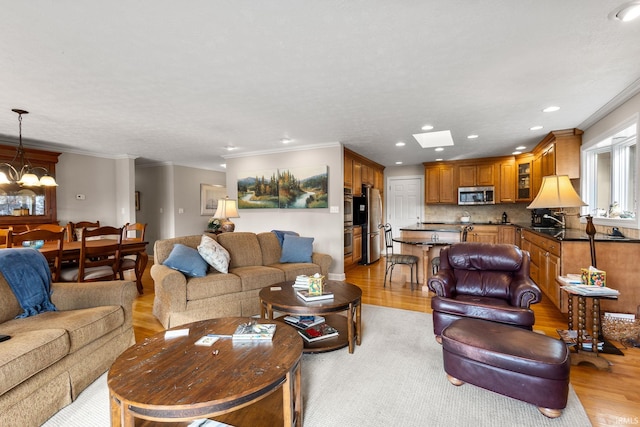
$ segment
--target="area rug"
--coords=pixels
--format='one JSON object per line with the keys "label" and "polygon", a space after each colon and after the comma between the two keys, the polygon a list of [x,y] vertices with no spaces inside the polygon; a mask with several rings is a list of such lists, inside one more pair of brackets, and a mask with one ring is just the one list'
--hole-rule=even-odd
{"label": "area rug", "polygon": [[[549,419],[542,415],[535,406],[493,393],[469,384],[457,387],[447,381],[443,368],[441,346],[434,340],[431,314],[368,305],[362,307],[363,325],[362,345],[357,347],[352,355],[345,349],[327,353],[304,355],[303,368],[304,427],[387,426],[419,427],[428,426],[489,426],[493,427],[530,426],[591,426],[590,422],[574,390],[570,388],[568,405],[559,419]],[[105,374],[84,391],[75,402],[58,413],[46,423],[46,427],[109,426],[108,394]]]}

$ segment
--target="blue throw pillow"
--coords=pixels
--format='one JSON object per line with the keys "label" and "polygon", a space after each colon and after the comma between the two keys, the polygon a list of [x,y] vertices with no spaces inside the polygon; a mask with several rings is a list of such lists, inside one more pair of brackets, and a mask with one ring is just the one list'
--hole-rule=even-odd
{"label": "blue throw pillow", "polygon": [[285,234],[280,262],[283,263],[311,263],[312,261],[313,244],[314,238],[302,237]]}
{"label": "blue throw pillow", "polygon": [[168,258],[164,262],[163,264],[173,269],[177,270],[190,277],[203,277],[207,275],[208,264],[200,255],[196,249],[180,244],[175,244]]}
{"label": "blue throw pillow", "polygon": [[283,246],[284,236],[287,235],[299,236],[299,234],[295,232],[291,231],[277,230],[272,230],[272,231],[276,236],[277,237],[281,247]]}

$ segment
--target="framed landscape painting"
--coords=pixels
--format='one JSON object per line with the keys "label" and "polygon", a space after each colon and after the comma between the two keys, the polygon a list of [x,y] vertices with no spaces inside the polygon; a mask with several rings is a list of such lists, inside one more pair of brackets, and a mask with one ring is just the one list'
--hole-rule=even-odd
{"label": "framed landscape painting", "polygon": [[285,169],[278,170],[278,201],[280,209],[295,209],[324,208],[328,208],[328,168],[325,164],[320,166],[309,166]]}
{"label": "framed landscape painting", "polygon": [[200,184],[201,212],[201,216],[210,216],[214,215],[217,208],[218,200],[226,197],[226,187],[220,185]]}
{"label": "framed landscape painting", "polygon": [[278,169],[272,169],[255,172],[246,172],[238,174],[238,209],[254,209],[279,208],[278,195]]}

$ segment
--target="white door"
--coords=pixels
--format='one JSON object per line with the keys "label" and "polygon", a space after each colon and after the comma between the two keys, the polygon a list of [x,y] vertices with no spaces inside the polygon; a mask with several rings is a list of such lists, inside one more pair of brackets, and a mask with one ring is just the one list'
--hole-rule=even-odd
{"label": "white door", "polygon": [[386,221],[391,224],[394,237],[400,237],[400,228],[410,225],[414,225],[421,221],[423,209],[423,180],[421,176],[416,177],[392,177],[388,178],[388,194],[386,204]]}

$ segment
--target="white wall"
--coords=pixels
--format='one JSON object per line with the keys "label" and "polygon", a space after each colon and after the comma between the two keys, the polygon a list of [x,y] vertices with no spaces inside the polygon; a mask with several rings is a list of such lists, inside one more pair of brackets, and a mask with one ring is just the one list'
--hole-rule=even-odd
{"label": "white wall", "polygon": [[[68,153],[62,153],[56,166],[56,180],[59,185],[56,190],[57,196],[57,218],[60,224],[64,225],[70,221],[76,222],[81,221],[94,221],[98,220],[102,223],[109,225],[125,225],[121,222],[122,217],[116,213],[123,208],[117,197],[116,166],[116,160]],[[84,195],[86,199],[82,200],[75,199],[78,194]]]}
{"label": "white wall", "polygon": [[[209,216],[200,216],[200,183],[225,185],[225,173],[201,169],[166,164],[137,167],[135,175],[136,190],[140,192],[141,205],[136,214],[138,222],[147,223],[146,239],[149,243],[148,252],[153,253],[153,243],[157,240],[186,235],[201,234],[206,228]],[[182,208],[183,213],[179,213]]]}
{"label": "white wall", "polygon": [[254,155],[243,157],[227,158],[227,188],[229,197],[237,200],[237,184],[238,174],[249,171],[261,171],[280,168],[292,168],[307,165],[327,165],[329,172],[329,206],[339,206],[339,213],[329,213],[329,209],[239,209],[240,218],[231,219],[236,225],[236,231],[264,232],[276,229],[297,231],[301,236],[314,237],[314,251],[331,254],[333,261],[329,272],[342,277],[344,271],[343,214],[343,150],[341,144],[335,143],[324,147],[306,150]]}

